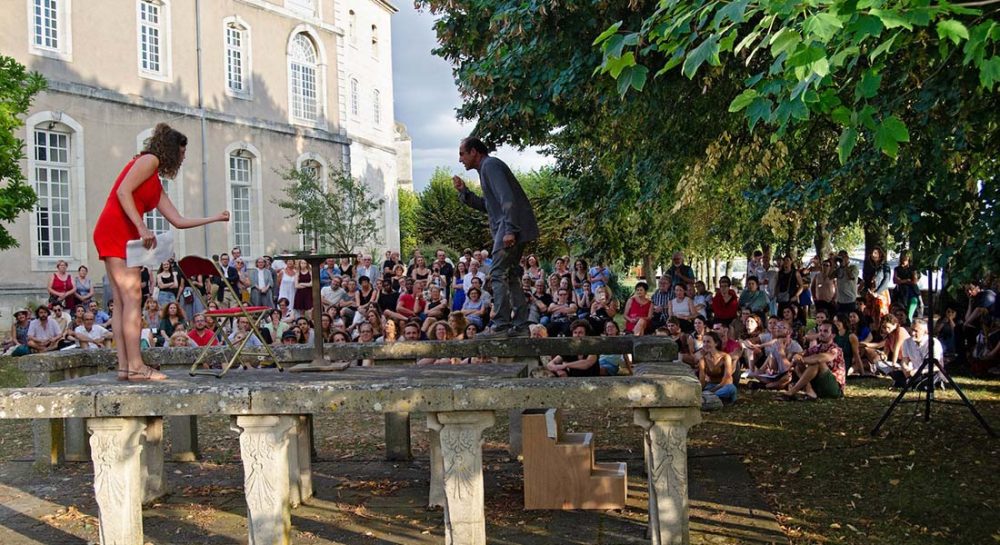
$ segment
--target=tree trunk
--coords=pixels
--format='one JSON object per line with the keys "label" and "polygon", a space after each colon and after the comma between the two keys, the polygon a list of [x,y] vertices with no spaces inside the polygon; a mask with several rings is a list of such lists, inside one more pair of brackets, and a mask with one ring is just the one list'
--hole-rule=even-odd
{"label": "tree trunk", "polygon": [[826,259],[832,250],[832,243],[830,233],[828,229],[828,222],[825,218],[817,221],[816,226],[816,232],[814,238],[815,249],[817,257],[821,260]]}
{"label": "tree trunk", "polygon": [[731,279],[733,265],[733,261],[731,258],[726,260],[725,265],[725,276],[730,277]]}
{"label": "tree trunk", "polygon": [[655,282],[655,274],[656,274],[653,256],[648,254],[643,257],[642,270],[642,274],[647,283],[651,284]]}

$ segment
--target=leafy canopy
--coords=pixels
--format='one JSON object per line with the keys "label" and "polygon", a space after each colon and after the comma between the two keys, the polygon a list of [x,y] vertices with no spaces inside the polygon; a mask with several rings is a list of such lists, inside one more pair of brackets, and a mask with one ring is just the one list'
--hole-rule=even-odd
{"label": "leafy canopy", "polygon": [[[24,142],[15,136],[18,130],[23,124],[22,116],[28,111],[33,97],[47,86],[42,76],[36,73],[28,73],[25,68],[12,58],[0,55],[0,222],[7,224],[14,222],[21,213],[32,209],[38,200],[34,191],[25,181],[25,177],[20,168],[20,161],[24,159]],[[20,244],[7,230],[5,226],[0,225],[0,250],[16,247]]]}

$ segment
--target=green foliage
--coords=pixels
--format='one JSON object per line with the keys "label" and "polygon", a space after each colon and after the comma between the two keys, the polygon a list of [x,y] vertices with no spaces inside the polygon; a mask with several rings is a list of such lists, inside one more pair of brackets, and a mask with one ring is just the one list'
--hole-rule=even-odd
{"label": "green foliage", "polygon": [[420,204],[419,197],[412,191],[402,188],[398,190],[398,197],[400,232],[401,255],[412,255],[412,251],[416,248],[419,243],[419,238],[417,230],[417,222],[420,212]]}
{"label": "green foliage", "polygon": [[330,251],[338,253],[356,253],[365,249],[381,232],[378,216],[384,201],[380,198],[370,198],[367,186],[361,181],[339,170],[331,171],[326,181],[321,181],[314,173],[290,166],[287,170],[278,172],[282,179],[290,184],[284,187],[285,198],[272,200],[274,204],[290,212],[287,218],[298,220],[297,231],[313,237],[317,251]]}
{"label": "green foliage", "polygon": [[[0,184],[0,222],[7,224],[14,222],[21,213],[32,209],[37,201],[37,197],[34,191],[25,181],[25,177],[20,168],[20,161],[24,159],[24,142],[16,137],[16,132],[23,124],[21,117],[28,111],[33,97],[46,87],[46,83],[40,74],[27,72],[25,68],[12,58],[0,55]],[[20,244],[7,230],[4,226],[0,224],[0,250],[16,247]]]}
{"label": "green foliage", "polygon": [[[437,240],[445,241],[452,250],[459,251],[467,247],[477,249],[486,248],[491,249],[492,245],[486,215],[460,202],[452,181],[452,175],[447,169],[439,168],[433,173],[430,183],[419,196],[420,209],[416,221],[416,230],[418,241],[425,243]],[[468,187],[479,193],[477,184],[470,183]]]}
{"label": "green foliage", "polygon": [[[950,69],[977,75],[980,87],[991,92],[1000,78],[1000,56],[996,55],[1000,38],[1000,23],[991,2],[965,4],[903,0],[790,4],[784,0],[683,0],[644,4],[645,19],[638,25],[609,24],[593,43],[604,53],[599,71],[617,79],[619,94],[642,90],[621,67],[624,61],[630,71],[662,65],[661,74],[680,66],[682,75],[692,79],[707,66],[720,66],[723,55],[732,56],[750,66],[751,73],[739,95],[730,104],[730,111],[743,111],[751,129],[761,120],[774,127],[776,136],[783,136],[792,124],[804,123],[813,116],[832,118],[846,126],[837,148],[841,163],[846,163],[867,131],[874,131],[874,138],[864,137],[861,141],[895,159],[901,143],[908,142],[906,123],[900,118],[901,102],[876,100],[884,77],[891,74],[895,78],[885,81],[887,95],[923,85],[892,70],[897,57],[919,51],[934,52],[936,62],[946,65],[951,57],[960,58]],[[767,115],[746,109],[759,97],[777,106]]]}

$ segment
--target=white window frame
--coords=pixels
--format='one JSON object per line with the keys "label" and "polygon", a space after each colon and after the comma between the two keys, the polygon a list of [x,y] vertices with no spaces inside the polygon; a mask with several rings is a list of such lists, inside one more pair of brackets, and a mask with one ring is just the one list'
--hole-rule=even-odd
{"label": "white window frame", "polygon": [[[160,179],[165,191],[177,210],[183,215],[185,209],[183,185],[183,169],[179,169],[174,179]],[[147,226],[158,235],[161,231],[153,228],[154,222],[164,222],[168,228],[172,227],[155,208],[144,216],[144,220]],[[176,256],[181,257],[186,256],[186,243],[185,230],[175,230]],[[149,128],[137,134],[136,139],[136,154],[140,153],[144,148],[147,140],[152,136],[154,129]]]}
{"label": "white window frame", "polygon": [[[252,100],[253,96],[252,59],[252,36],[250,24],[238,16],[231,16],[223,19],[222,45],[225,87],[225,91],[228,96],[245,100]],[[232,28],[242,32],[241,38],[242,42],[239,50],[241,54],[241,67],[243,90],[234,90],[230,85],[229,68],[229,52],[230,48],[228,37],[228,32]]]}
{"label": "white window frame", "polygon": [[69,173],[70,207],[69,211],[70,245],[70,256],[40,256],[38,252],[37,210],[33,210],[29,217],[29,229],[31,268],[33,272],[55,271],[57,262],[61,259],[67,261],[71,268],[87,263],[92,231],[88,228],[86,208],[87,197],[86,184],[85,146],[83,126],[65,112],[42,111],[34,114],[25,120],[25,142],[30,144],[30,149],[26,150],[28,182],[33,188],[37,185],[36,170],[40,165],[35,158],[35,129],[63,132],[69,134]]}
{"label": "white window frame", "polygon": [[[232,215],[231,221],[227,223],[227,233],[228,247],[240,246],[243,250],[245,255],[263,255],[263,215],[261,207],[263,202],[261,166],[262,162],[260,150],[248,142],[235,142],[225,148],[223,169],[226,183],[226,205]],[[249,208],[250,246],[236,244],[235,219],[235,211],[233,207],[233,186],[230,174],[230,157],[241,153],[248,154],[251,167],[249,186]]]}
{"label": "white window frame", "polygon": [[35,43],[35,4],[46,0],[26,0],[28,50],[30,54],[51,58],[68,62],[72,62],[73,58],[72,43],[72,0],[56,0],[56,31],[57,47],[53,48]]}
{"label": "white window frame", "polygon": [[379,89],[373,89],[372,96],[372,118],[373,124],[376,129],[381,128],[382,123],[381,100],[381,94]]}
{"label": "white window frame", "polygon": [[[327,60],[324,46],[315,29],[308,24],[300,24],[290,33],[286,47],[287,92],[288,118],[290,124],[301,125],[325,130],[327,126],[327,94],[328,90],[327,81]],[[316,53],[316,93],[317,111],[315,120],[300,117],[295,115],[293,103],[294,99],[293,87],[292,52],[295,39],[298,35],[303,35],[310,40]]]}
{"label": "white window frame", "polygon": [[350,83],[350,110],[352,118],[357,119],[360,115],[360,84],[357,78],[351,78]]}
{"label": "white window frame", "polygon": [[[137,66],[139,77],[164,82],[171,82],[172,66],[172,39],[171,12],[169,0],[136,0],[136,12]],[[159,7],[159,20],[157,28],[159,35],[159,71],[154,71],[143,68],[143,36],[142,29],[145,24],[142,19],[142,8],[144,4],[153,4]]]}

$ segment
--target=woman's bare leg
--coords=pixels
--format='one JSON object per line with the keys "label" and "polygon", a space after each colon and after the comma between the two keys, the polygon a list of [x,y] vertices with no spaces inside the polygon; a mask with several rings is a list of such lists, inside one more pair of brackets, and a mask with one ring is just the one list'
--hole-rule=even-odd
{"label": "woman's bare leg", "polygon": [[122,314],[124,306],[123,299],[116,281],[114,275],[110,273],[113,266],[112,261],[122,262],[117,258],[107,258],[105,262],[108,272],[108,278],[110,282],[112,290],[112,299],[118,308],[112,313],[111,320],[113,339],[116,350],[118,363],[117,370],[120,379],[127,380],[128,361],[124,336],[124,331],[122,323]]}
{"label": "woman's bare leg", "polygon": [[165,378],[163,374],[149,369],[142,361],[139,337],[141,328],[140,312],[141,300],[140,273],[138,269],[128,268],[123,259],[111,257],[105,260],[106,269],[111,280],[116,299],[116,307],[113,320],[114,335],[118,346],[119,370],[127,370],[130,378],[138,376],[158,380]]}

